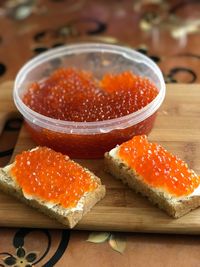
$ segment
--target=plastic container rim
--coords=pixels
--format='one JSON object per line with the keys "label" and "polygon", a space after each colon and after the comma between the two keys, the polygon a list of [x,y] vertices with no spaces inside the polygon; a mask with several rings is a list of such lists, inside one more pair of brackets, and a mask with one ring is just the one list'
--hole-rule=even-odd
{"label": "plastic container rim", "polygon": [[[162,103],[164,99],[166,91],[165,83],[160,69],[150,58],[130,48],[107,44],[97,43],[84,43],[80,44],[68,45],[61,47],[52,49],[30,60],[21,68],[16,77],[14,85],[13,97],[16,106],[20,112],[21,112],[25,119],[38,126],[57,132],[79,134],[95,134],[106,133],[114,130],[127,128],[135,125],[143,121],[155,113]],[[47,117],[36,112],[31,109],[24,104],[19,95],[18,89],[29,71],[35,68],[42,63],[56,58],[60,56],[64,56],[72,54],[88,53],[89,52],[108,52],[121,55],[125,58],[131,59],[135,62],[142,63],[148,66],[151,70],[155,72],[158,77],[160,84],[160,90],[157,96],[147,105],[141,109],[125,116],[113,119],[93,122],[82,122],[64,121]]]}

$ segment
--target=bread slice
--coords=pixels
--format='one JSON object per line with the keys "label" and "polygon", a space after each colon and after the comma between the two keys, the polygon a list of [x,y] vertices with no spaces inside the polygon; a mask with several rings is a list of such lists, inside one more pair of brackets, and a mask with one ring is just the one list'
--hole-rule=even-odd
{"label": "bread slice", "polygon": [[126,184],[137,193],[141,193],[141,194],[149,199],[152,203],[157,205],[161,209],[165,211],[174,218],[178,218],[186,214],[192,210],[200,206],[200,186],[194,191],[197,192],[188,196],[182,197],[175,197],[164,191],[153,187],[144,182],[144,180],[136,173],[134,169],[130,168],[123,160],[116,156],[117,147],[105,154],[105,166],[106,170],[116,178],[122,180],[122,182]]}
{"label": "bread slice", "polygon": [[105,186],[101,184],[101,180],[88,170],[84,168],[86,171],[90,173],[92,179],[96,181],[98,185],[93,191],[85,193],[78,202],[77,206],[73,208],[66,208],[58,204],[47,203],[47,202],[38,198],[31,196],[31,197],[26,195],[16,182],[14,178],[11,174],[10,171],[14,163],[7,166],[0,170],[0,190],[13,196],[17,197],[18,199],[35,208],[47,215],[58,220],[58,221],[72,229],[92,207],[105,196]]}

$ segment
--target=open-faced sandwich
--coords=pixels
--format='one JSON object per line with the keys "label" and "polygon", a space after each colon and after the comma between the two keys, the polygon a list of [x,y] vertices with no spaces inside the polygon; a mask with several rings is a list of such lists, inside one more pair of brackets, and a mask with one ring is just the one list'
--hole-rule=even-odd
{"label": "open-faced sandwich", "polygon": [[36,208],[71,228],[75,226],[82,217],[85,214],[100,200],[105,196],[105,186],[102,185],[100,179],[88,170],[70,159],[69,157],[46,147],[38,147],[29,151],[25,151],[17,155],[13,164],[7,166],[0,170],[0,189],[14,196]]}
{"label": "open-faced sandwich", "polygon": [[136,192],[139,192],[168,213],[172,217],[177,218],[200,206],[200,178],[194,171],[190,169],[186,163],[176,156],[170,153],[161,146],[155,143],[148,142],[148,141],[146,136],[136,136],[130,140],[116,147],[109,152],[105,154],[106,169],[116,178],[120,179]]}

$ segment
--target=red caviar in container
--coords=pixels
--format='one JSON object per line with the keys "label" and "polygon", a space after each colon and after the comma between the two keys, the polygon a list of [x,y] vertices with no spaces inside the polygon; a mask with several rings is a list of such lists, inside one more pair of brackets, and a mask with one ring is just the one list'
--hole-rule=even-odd
{"label": "red caviar in container", "polygon": [[88,172],[82,167],[73,161],[69,159],[69,157],[46,147],[40,147],[31,151],[25,151],[16,156],[14,165],[11,170],[12,175],[23,190],[24,193],[30,196],[34,196],[51,203],[60,204],[64,207],[68,208],[75,207],[83,195],[87,192],[93,191],[97,187],[97,183],[91,177],[90,173]]}
{"label": "red caviar in container", "polygon": [[[41,114],[52,118],[66,121],[83,122],[99,121],[108,120],[121,117],[132,113],[142,108],[152,101],[157,96],[158,91],[154,84],[147,79],[135,75],[129,71],[113,75],[109,74],[105,74],[102,80],[98,81],[90,73],[80,70],[68,68],[56,70],[46,81],[31,84],[23,98],[24,103],[33,110]],[[55,134],[45,129],[39,137],[32,133],[37,142],[42,143],[46,140],[50,141],[45,144],[63,152],[62,149],[67,142],[66,137],[61,134]],[[84,149],[88,151],[89,146],[96,154],[95,143],[101,142],[101,136],[95,136],[95,142],[93,142],[93,137],[80,137],[73,135],[69,146],[72,147],[74,142],[83,143],[87,144]],[[153,120],[147,119],[139,127],[137,132],[135,128],[136,135],[142,128],[143,133],[147,134]],[[113,132],[112,136],[108,136],[104,135],[103,146],[103,154],[105,151],[105,144],[116,136]],[[76,149],[71,148],[70,155],[75,155]],[[130,129],[125,131],[127,134]],[[67,137],[69,143],[70,138]],[[94,152],[89,151],[90,154]],[[54,145],[55,136],[56,140]],[[42,139],[44,135],[44,141]],[[110,148],[109,146],[106,150]]]}
{"label": "red caviar in container", "polygon": [[172,195],[179,197],[189,195],[200,185],[200,177],[196,175],[194,171],[188,168],[188,165],[182,160],[176,156],[164,149],[162,146],[155,143],[148,142],[147,137],[143,135],[144,136],[135,136],[130,140],[124,143],[119,147],[118,154],[120,158],[138,174],[139,174],[141,178],[146,183],[156,188],[162,189]]}
{"label": "red caviar in container", "polygon": [[132,113],[144,107],[152,101],[157,96],[158,91],[155,85],[147,79],[135,75],[129,71],[113,75],[109,74],[105,74],[101,80],[97,81],[93,75],[85,71],[78,70],[71,68],[63,68],[57,70],[44,81],[31,84],[23,98],[24,103],[33,110],[43,115],[56,119],[67,121],[87,122],[108,120],[121,117]]}
{"label": "red caviar in container", "polygon": [[14,100],[17,107],[23,115],[25,119],[26,125],[33,139],[37,144],[50,147],[57,151],[63,152],[74,158],[98,158],[103,157],[104,153],[118,144],[128,140],[135,135],[144,134],[148,134],[152,128],[156,117],[156,113],[164,98],[165,94],[165,87],[162,75],[158,67],[149,59],[140,53],[124,47],[102,44],[80,44],[55,49],[35,58],[26,64],[18,74],[15,82],[14,95]]}

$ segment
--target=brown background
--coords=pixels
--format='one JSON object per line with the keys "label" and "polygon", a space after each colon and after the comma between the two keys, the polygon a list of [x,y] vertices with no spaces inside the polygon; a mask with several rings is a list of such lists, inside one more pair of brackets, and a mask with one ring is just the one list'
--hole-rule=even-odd
{"label": "brown background", "polygon": [[[29,59],[41,52],[59,45],[83,41],[95,41],[120,44],[132,47],[141,51],[154,59],[162,69],[166,82],[188,83],[188,90],[190,90],[189,82],[199,83],[200,79],[200,59],[199,32],[200,3],[196,1],[125,1],[115,0],[107,1],[69,0],[19,1],[0,1],[0,85],[9,80],[13,80],[20,67]],[[89,232],[71,231],[69,242],[58,249],[62,234],[67,236],[68,232],[57,230],[49,230],[48,232],[51,238],[50,249],[46,257],[34,266],[43,266],[53,255],[57,251],[61,251],[53,266],[156,266],[199,266],[200,255],[199,250],[200,241],[199,236],[158,235],[152,234],[123,234],[127,239],[126,250],[122,255],[114,251],[107,242],[97,244],[86,242]],[[4,125],[6,129],[2,132],[0,141],[1,163],[2,167],[8,162],[17,137],[20,120],[16,120],[15,114],[10,121]],[[42,255],[48,244],[47,239],[43,232],[39,230],[26,235],[23,246],[28,252],[35,251],[38,257]],[[0,228],[0,253],[4,252],[15,254],[16,248],[12,242],[19,229],[10,229]],[[6,256],[0,254],[1,260]],[[23,262],[18,266],[24,266]]]}

